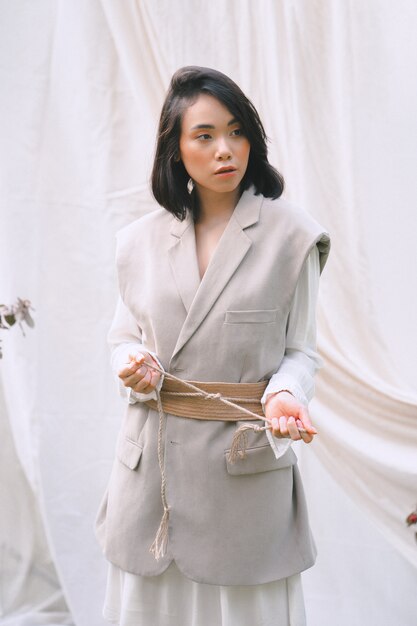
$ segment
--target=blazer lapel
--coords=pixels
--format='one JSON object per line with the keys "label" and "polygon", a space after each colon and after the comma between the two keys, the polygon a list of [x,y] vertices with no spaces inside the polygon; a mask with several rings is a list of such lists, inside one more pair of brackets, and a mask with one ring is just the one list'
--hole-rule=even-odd
{"label": "blazer lapel", "polygon": [[169,258],[176,285],[187,313],[188,313],[200,283],[195,243],[195,236],[193,220],[191,215],[187,212],[187,217],[181,222],[175,218],[172,228],[171,233],[174,239],[173,245],[168,251]]}
{"label": "blazer lapel", "polygon": [[[178,353],[195,332],[208,314],[210,310],[245,257],[252,244],[251,239],[243,230],[258,221],[263,198],[262,196],[255,196],[252,188],[243,193],[230,219],[214,252],[203,278],[200,284],[195,244],[195,237],[194,228],[191,220],[190,227],[184,229],[181,239],[188,237],[183,248],[176,247],[171,249],[175,272],[183,301],[188,311],[187,317],[180,332],[174,351],[173,356]],[[191,245],[193,249],[193,257],[191,253]],[[189,280],[190,285],[184,284]]]}

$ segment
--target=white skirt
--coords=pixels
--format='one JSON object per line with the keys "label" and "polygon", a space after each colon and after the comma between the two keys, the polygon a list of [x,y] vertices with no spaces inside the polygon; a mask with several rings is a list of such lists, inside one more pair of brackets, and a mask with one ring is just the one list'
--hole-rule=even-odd
{"label": "white skirt", "polygon": [[268,583],[249,586],[220,586],[198,583],[184,577],[173,561],[166,571],[159,576],[147,577],[130,574],[109,563],[106,594],[103,615],[107,620],[122,626],[305,626],[306,622],[302,587],[300,574]]}

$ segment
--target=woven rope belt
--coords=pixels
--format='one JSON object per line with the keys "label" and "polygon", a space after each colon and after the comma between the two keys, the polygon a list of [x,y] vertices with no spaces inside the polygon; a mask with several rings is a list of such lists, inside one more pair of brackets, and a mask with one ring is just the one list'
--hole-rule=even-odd
{"label": "woven rope belt", "polygon": [[[245,421],[254,419],[254,414],[260,418],[264,417],[261,403],[261,399],[268,383],[264,381],[257,383],[233,383],[215,382],[183,381],[177,378],[173,379],[166,376],[160,394],[163,412],[182,417],[203,420],[234,421]],[[158,410],[158,401],[150,400],[145,403],[153,409]],[[241,406],[240,410],[233,405]],[[242,408],[247,411],[243,413]]]}

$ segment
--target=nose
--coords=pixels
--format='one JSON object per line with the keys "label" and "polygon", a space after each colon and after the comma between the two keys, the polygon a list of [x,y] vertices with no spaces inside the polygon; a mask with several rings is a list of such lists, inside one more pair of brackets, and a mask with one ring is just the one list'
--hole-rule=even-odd
{"label": "nose", "polygon": [[227,141],[224,139],[219,139],[216,146],[216,160],[222,161],[226,161],[231,159],[232,157],[232,152],[229,146]]}

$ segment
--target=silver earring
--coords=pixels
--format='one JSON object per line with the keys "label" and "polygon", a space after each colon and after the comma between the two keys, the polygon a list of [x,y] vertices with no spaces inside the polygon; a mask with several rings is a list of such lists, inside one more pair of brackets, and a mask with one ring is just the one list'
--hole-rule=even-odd
{"label": "silver earring", "polygon": [[190,196],[194,188],[194,182],[191,177],[190,177],[187,184],[187,190]]}

